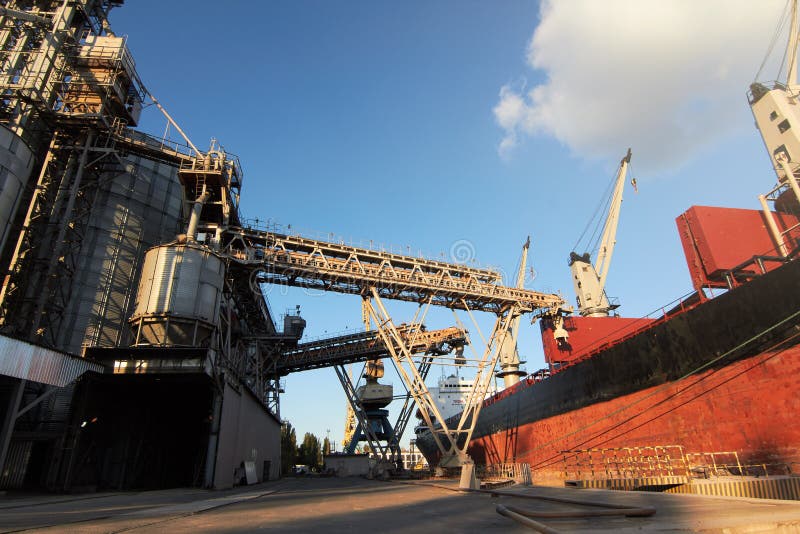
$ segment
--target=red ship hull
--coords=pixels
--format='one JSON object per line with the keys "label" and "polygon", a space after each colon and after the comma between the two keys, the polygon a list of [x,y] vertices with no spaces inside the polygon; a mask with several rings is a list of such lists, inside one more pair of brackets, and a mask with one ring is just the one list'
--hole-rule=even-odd
{"label": "red ship hull", "polygon": [[[526,379],[484,402],[467,452],[478,464],[529,463],[534,483],[557,484],[574,476],[575,467],[586,455],[602,472],[606,454],[613,456],[634,449],[666,447],[680,456],[686,469],[703,462],[688,461],[710,453],[732,456],[737,467],[759,464],[764,472],[783,473],[800,471],[800,426],[796,422],[800,402],[800,261],[780,257],[769,245],[769,238],[757,211],[694,207],[677,220],[696,291],[691,299],[664,310],[660,317],[640,319],[604,317],[566,317],[562,324],[569,338],[554,339],[555,319],[545,317],[541,323],[545,357],[553,376],[544,380]],[[428,430],[417,435],[417,446],[435,466],[439,454]],[[725,286],[728,290],[709,300],[705,288]],[[755,224],[757,230],[742,230]]]}
{"label": "red ship hull", "polygon": [[478,464],[517,462],[530,464],[535,483],[553,484],[565,481],[564,451],[593,448],[680,446],[688,453],[737,451],[742,464],[781,464],[791,468],[793,464],[800,464],[800,426],[796,422],[800,410],[800,398],[797,394],[797,378],[800,374],[800,345],[788,348],[765,352],[719,369],[710,370],[679,381],[664,384],[566,413],[474,439],[468,451]]}

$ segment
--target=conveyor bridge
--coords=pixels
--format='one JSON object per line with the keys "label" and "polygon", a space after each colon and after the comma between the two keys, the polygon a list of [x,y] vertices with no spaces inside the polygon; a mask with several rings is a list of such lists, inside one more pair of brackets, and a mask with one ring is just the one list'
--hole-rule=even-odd
{"label": "conveyor bridge", "polygon": [[[427,426],[435,430],[433,436],[442,455],[441,466],[457,466],[469,461],[466,451],[503,345],[508,342],[516,344],[515,335],[510,334],[511,325],[524,313],[540,314],[563,307],[565,302],[559,295],[542,293],[518,287],[505,286],[500,271],[374,250],[259,229],[227,226],[222,237],[220,249],[232,262],[250,270],[249,283],[283,285],[359,295],[364,299],[370,323],[374,325],[376,334],[355,335],[339,346],[326,343],[325,347],[307,347],[307,352],[287,352],[277,365],[285,365],[283,372],[333,365],[352,402],[355,392],[339,364],[358,359],[372,359],[380,339],[409,392],[394,432],[401,436],[412,407],[415,402]],[[478,335],[486,345],[482,354],[475,354],[476,377],[456,427],[451,428],[443,418],[424,381],[433,356],[414,357],[427,349],[415,346],[402,329],[403,325],[396,326],[383,303],[384,299],[419,303],[421,316],[411,324],[420,325],[431,304],[457,310],[493,312],[497,317],[491,334],[485,338],[475,322]]]}
{"label": "conveyor bridge", "polygon": [[453,309],[485,311],[500,314],[515,306],[518,313],[527,313],[557,307],[564,303],[559,295],[542,293],[526,289],[503,286],[500,271],[391,253],[249,228],[228,228],[227,233],[227,252],[233,260],[262,268],[257,278],[259,282],[370,296],[374,288],[382,298],[443,306]]}
{"label": "conveyor bridge", "polygon": [[[377,331],[366,331],[357,333],[325,338],[300,344],[295,348],[283,353],[274,364],[276,373],[282,375],[290,373],[381,358],[390,356],[390,352]],[[464,330],[454,327],[428,331],[416,326],[400,325],[398,329],[410,352],[414,354],[424,353],[429,354],[447,354],[454,348],[468,343],[467,334]],[[401,349],[395,347],[396,352]]]}

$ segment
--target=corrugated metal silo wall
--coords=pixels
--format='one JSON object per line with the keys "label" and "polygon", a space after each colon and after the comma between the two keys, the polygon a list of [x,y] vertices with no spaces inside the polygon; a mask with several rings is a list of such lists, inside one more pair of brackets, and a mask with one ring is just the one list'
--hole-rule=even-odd
{"label": "corrugated metal silo wall", "polygon": [[88,229],[82,244],[81,260],[74,278],[70,302],[59,335],[59,345],[68,352],[80,353],[83,346],[111,347],[123,343],[128,319],[132,311],[144,254],[149,247],[172,240],[181,229],[182,213],[182,190],[175,167],[129,155],[128,161],[136,166],[135,174],[126,173],[104,179],[93,206]]}
{"label": "corrugated metal silo wall", "polygon": [[[131,312],[145,251],[150,247],[174,239],[182,225],[182,190],[175,167],[129,155],[126,160],[135,167],[134,173],[110,173],[102,178],[93,203],[87,230],[81,245],[80,260],[71,282],[70,298],[58,337],[58,349],[80,355],[83,346],[115,346],[125,341],[128,318]],[[63,468],[60,463],[66,459],[61,450],[72,411],[74,384],[61,389],[37,409],[27,414],[38,428],[61,438],[54,443],[55,447],[43,483],[50,488],[57,484]],[[30,443],[21,440],[15,444],[21,453],[6,464],[13,466],[15,476],[3,481],[1,485],[6,488],[18,487],[22,484],[29,455],[21,452],[30,449]],[[28,421],[21,419],[17,428],[24,427]]]}
{"label": "corrugated metal silo wall", "polygon": [[0,472],[0,488],[18,488],[23,486],[26,470],[31,453],[33,441],[11,441],[9,447],[3,472]]}

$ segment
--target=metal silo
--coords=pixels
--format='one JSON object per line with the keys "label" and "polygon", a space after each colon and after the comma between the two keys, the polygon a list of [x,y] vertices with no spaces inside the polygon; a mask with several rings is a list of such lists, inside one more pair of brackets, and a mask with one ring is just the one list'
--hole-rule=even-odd
{"label": "metal silo", "polygon": [[59,346],[70,352],[79,353],[83,347],[111,347],[123,344],[146,249],[172,239],[182,225],[182,188],[177,178],[177,170],[175,166],[129,155],[127,172],[110,174],[104,179],[96,195],[80,254],[81,259],[72,282],[71,298],[60,334]]}
{"label": "metal silo", "polygon": [[34,156],[32,151],[22,139],[4,126],[0,125],[0,251],[3,250],[12,228],[11,224],[18,209],[23,191],[31,173],[34,162]]}
{"label": "metal silo", "polygon": [[209,338],[218,324],[221,294],[224,282],[225,264],[216,254],[206,247],[192,243],[163,245],[151,248],[146,254],[131,321],[135,345],[164,346],[207,346]]}

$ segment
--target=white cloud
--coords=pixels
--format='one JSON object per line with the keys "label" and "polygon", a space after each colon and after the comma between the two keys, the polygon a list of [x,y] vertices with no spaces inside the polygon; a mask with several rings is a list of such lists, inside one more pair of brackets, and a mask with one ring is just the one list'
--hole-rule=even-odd
{"label": "white cloud", "polygon": [[[742,124],[742,109],[746,110],[745,93],[763,58],[786,0],[733,1],[729,0],[603,0],[581,0],[561,1],[545,0],[541,8],[541,22],[534,32],[527,51],[527,65],[543,74],[545,81],[529,90],[503,85],[493,115],[505,134],[498,147],[502,156],[509,153],[528,136],[542,134],[554,137],[584,158],[615,158],[629,146],[633,146],[639,168],[646,166],[652,170],[674,167],[689,159],[699,148],[747,124]],[[761,79],[776,78],[776,69],[766,70]],[[781,55],[783,44],[779,41],[777,57]]]}

